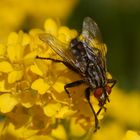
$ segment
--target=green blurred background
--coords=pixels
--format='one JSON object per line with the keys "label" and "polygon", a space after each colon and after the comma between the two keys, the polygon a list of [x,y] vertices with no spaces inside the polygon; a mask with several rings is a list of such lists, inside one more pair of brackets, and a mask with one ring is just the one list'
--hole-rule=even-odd
{"label": "green blurred background", "polygon": [[91,17],[96,21],[100,28],[104,42],[106,43],[108,47],[108,51],[107,58],[109,70],[112,74],[114,78],[118,80],[118,86],[127,90],[136,89],[140,89],[140,34],[140,1],[138,0],[80,0],[79,4],[77,6],[74,10],[69,19],[67,24],[71,27],[76,28],[80,31],[83,18],[87,16]]}

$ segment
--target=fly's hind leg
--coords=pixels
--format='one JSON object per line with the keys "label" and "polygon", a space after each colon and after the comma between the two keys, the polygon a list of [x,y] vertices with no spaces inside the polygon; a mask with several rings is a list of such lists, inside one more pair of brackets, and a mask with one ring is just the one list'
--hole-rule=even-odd
{"label": "fly's hind leg", "polygon": [[94,132],[98,131],[96,130],[100,128],[99,126],[99,122],[97,116],[97,115],[90,101],[90,87],[88,87],[85,91],[85,96],[89,104],[94,116],[95,120],[95,128]]}

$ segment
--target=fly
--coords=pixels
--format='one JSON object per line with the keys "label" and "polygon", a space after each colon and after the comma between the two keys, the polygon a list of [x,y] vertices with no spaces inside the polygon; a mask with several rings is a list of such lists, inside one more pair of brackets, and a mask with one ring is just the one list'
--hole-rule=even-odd
{"label": "fly", "polygon": [[[82,32],[80,36],[82,36],[82,39],[79,37],[72,39],[69,45],[69,47],[65,44],[56,39],[55,37],[50,34],[46,33],[39,35],[39,38],[44,42],[48,44],[59,56],[63,58],[63,60],[58,60],[51,58],[47,58],[36,56],[36,58],[40,59],[44,59],[62,63],[70,69],[77,73],[77,74],[81,75],[81,79],[80,80],[69,83],[64,86],[65,91],[68,95],[71,99],[71,95],[68,89],[83,84],[87,84],[88,86],[85,90],[85,96],[95,117],[95,131],[100,128],[99,127],[99,122],[97,117],[102,109],[107,109],[103,106],[105,105],[107,100],[109,103],[109,97],[108,97],[111,92],[112,87],[116,84],[116,80],[112,79],[107,79],[106,73],[107,73],[106,59],[105,54],[105,45],[102,41],[99,28],[97,24],[90,17],[86,17],[83,22]],[[90,101],[90,95],[91,91],[95,91],[93,93],[99,102],[99,103],[100,108],[96,113]],[[98,44],[98,48],[95,43],[92,42],[96,42]]]}

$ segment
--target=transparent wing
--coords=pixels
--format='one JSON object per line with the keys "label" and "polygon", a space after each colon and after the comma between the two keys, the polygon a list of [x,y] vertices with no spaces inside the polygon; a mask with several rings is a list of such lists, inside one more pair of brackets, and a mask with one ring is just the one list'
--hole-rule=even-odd
{"label": "transparent wing", "polygon": [[40,34],[39,37],[42,41],[48,44],[58,55],[62,57],[65,62],[67,62],[73,66],[75,66],[76,61],[73,56],[70,52],[70,51],[67,44],[63,43],[58,40],[53,36],[51,34],[45,33],[44,34]]}
{"label": "transparent wing", "polygon": [[96,38],[99,42],[102,42],[101,34],[98,26],[95,21],[91,18],[90,17],[86,17],[83,22],[82,33],[82,35],[86,38],[90,40],[92,40]]}
{"label": "transparent wing", "polygon": [[93,46],[92,47],[97,49],[101,51],[102,55],[105,56],[106,52],[106,46],[103,42],[102,40],[100,31],[98,26],[95,21],[91,18],[90,17],[86,17],[83,22],[82,35],[84,39],[85,42],[88,43],[89,46]]}
{"label": "transparent wing", "polygon": [[95,55],[99,55],[99,58],[100,56],[105,67],[106,60],[105,56],[107,51],[106,45],[103,43],[99,27],[98,26],[95,21],[91,18],[90,17],[86,17],[83,22],[82,33],[83,39],[85,43],[86,43],[88,47],[91,47],[92,53],[97,54]]}

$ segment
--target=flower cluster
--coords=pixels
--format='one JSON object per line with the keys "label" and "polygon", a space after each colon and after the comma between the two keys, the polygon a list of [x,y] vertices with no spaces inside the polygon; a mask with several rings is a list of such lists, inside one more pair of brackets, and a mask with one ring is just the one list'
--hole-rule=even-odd
{"label": "flower cluster", "polygon": [[[69,28],[65,26],[58,25],[55,21],[51,19],[47,19],[45,23],[45,31],[38,29],[31,29],[28,34],[21,31],[18,33],[13,32],[9,36],[6,44],[1,44],[0,51],[0,112],[7,117],[6,122],[4,126],[3,137],[6,133],[6,128],[12,127],[18,131],[22,131],[25,129],[31,131],[30,135],[57,135],[57,129],[64,131],[64,125],[66,128],[69,122],[69,125],[67,129],[71,129],[70,134],[77,135],[83,135],[91,128],[93,128],[94,124],[94,116],[91,109],[89,105],[85,99],[84,91],[86,86],[81,86],[70,89],[70,91],[72,94],[72,102],[69,98],[64,89],[64,85],[74,81],[79,80],[79,75],[70,70],[62,64],[51,61],[36,59],[36,56],[47,57],[58,59],[62,59],[49,47],[49,45],[42,42],[39,38],[39,34],[46,32],[51,34],[61,41],[67,44],[74,38],[78,35],[77,31]],[[97,99],[91,94],[91,101],[96,111],[98,111],[99,108]],[[98,119],[102,119],[103,115],[103,109],[98,118]],[[24,134],[23,138],[30,136],[28,135]],[[81,130],[78,134],[75,130]]]}

